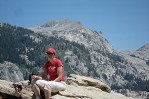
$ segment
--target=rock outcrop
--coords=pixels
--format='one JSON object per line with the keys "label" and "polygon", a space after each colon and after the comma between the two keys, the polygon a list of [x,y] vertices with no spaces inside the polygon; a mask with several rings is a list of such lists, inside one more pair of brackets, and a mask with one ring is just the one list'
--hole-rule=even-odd
{"label": "rock outcrop", "polygon": [[102,82],[98,80],[91,78],[83,76],[71,74],[69,78],[67,78],[67,83],[71,85],[76,85],[76,84],[80,86],[90,86],[101,89],[103,91],[111,93],[109,92],[111,92],[111,88],[109,86]]}
{"label": "rock outcrop", "polygon": [[18,67],[18,66],[13,63],[6,61],[2,64],[0,62],[0,79],[3,80],[9,81],[12,82],[18,82],[24,80],[23,75],[19,68]]}
{"label": "rock outcrop", "polygon": [[[70,77],[67,78],[67,87],[65,91],[60,91],[59,93],[52,96],[52,99],[134,99],[136,98],[128,97],[127,97],[121,94],[117,93],[116,93],[112,91],[111,90],[109,86],[95,79],[83,76],[82,76],[71,74]],[[12,82],[9,82],[4,80],[0,80],[0,99],[18,99],[20,98],[16,97],[15,90]],[[28,81],[22,81],[18,83],[21,84],[22,84],[23,88],[21,92],[22,92],[22,98],[25,99],[35,99],[33,92],[28,84]]]}

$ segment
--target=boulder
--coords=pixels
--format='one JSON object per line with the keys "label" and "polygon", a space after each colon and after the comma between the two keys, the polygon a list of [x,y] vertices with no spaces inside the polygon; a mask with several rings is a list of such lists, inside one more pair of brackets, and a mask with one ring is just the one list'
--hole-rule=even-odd
{"label": "boulder", "polygon": [[98,80],[84,76],[77,75],[73,74],[70,74],[70,77],[67,78],[67,83],[71,85],[76,84],[79,86],[90,86],[101,89],[103,91],[110,93],[111,92],[111,88],[106,84]]}

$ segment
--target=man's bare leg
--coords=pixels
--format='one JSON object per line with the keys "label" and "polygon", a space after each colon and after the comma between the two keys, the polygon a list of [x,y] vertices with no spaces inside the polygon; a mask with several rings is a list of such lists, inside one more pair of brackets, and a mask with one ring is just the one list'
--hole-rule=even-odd
{"label": "man's bare leg", "polygon": [[37,87],[32,87],[32,88],[34,92],[36,97],[40,97],[40,89]]}
{"label": "man's bare leg", "polygon": [[45,90],[44,91],[46,99],[50,99],[51,95],[51,91]]}

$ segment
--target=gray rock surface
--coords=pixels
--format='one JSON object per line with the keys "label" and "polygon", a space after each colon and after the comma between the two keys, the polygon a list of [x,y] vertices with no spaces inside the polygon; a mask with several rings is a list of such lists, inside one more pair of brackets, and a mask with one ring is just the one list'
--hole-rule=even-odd
{"label": "gray rock surface", "polygon": [[0,62],[0,79],[3,80],[10,81],[11,82],[15,82],[13,83],[17,82],[22,81],[24,80],[22,72],[20,70],[17,65],[14,64],[10,62],[6,61],[5,62],[1,64]]}
{"label": "gray rock surface", "polygon": [[[61,91],[57,94],[52,96],[52,99],[136,99],[138,98],[127,97],[121,94],[111,91],[109,87],[105,84],[95,79],[87,77],[71,74],[69,78],[68,77],[67,87],[65,91]],[[4,99],[4,97],[10,99],[10,97],[15,97],[14,99],[17,99],[15,92],[15,90],[12,84],[14,83],[3,80],[0,80],[0,98]],[[25,99],[35,99],[33,92],[28,84],[28,81],[22,81],[18,83],[21,84],[22,84],[23,88],[21,92],[22,92],[22,98]],[[107,87],[108,90],[107,89],[108,92],[102,90],[100,86],[101,86]],[[109,89],[110,91],[108,91]]]}

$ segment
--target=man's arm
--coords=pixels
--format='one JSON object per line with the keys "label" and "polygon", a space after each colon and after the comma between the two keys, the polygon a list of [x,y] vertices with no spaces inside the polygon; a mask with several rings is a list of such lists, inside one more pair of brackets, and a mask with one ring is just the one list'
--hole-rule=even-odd
{"label": "man's arm", "polygon": [[41,79],[45,80],[47,77],[47,71],[44,67],[44,71],[42,77],[35,75],[32,76],[32,79],[37,80],[43,80]]}
{"label": "man's arm", "polygon": [[42,79],[44,79],[44,81],[47,77],[47,70],[48,69],[44,68],[44,73],[43,71]]}
{"label": "man's arm", "polygon": [[57,66],[57,71],[58,77],[53,81],[57,81],[57,82],[61,80],[62,76],[62,66],[58,67]]}

